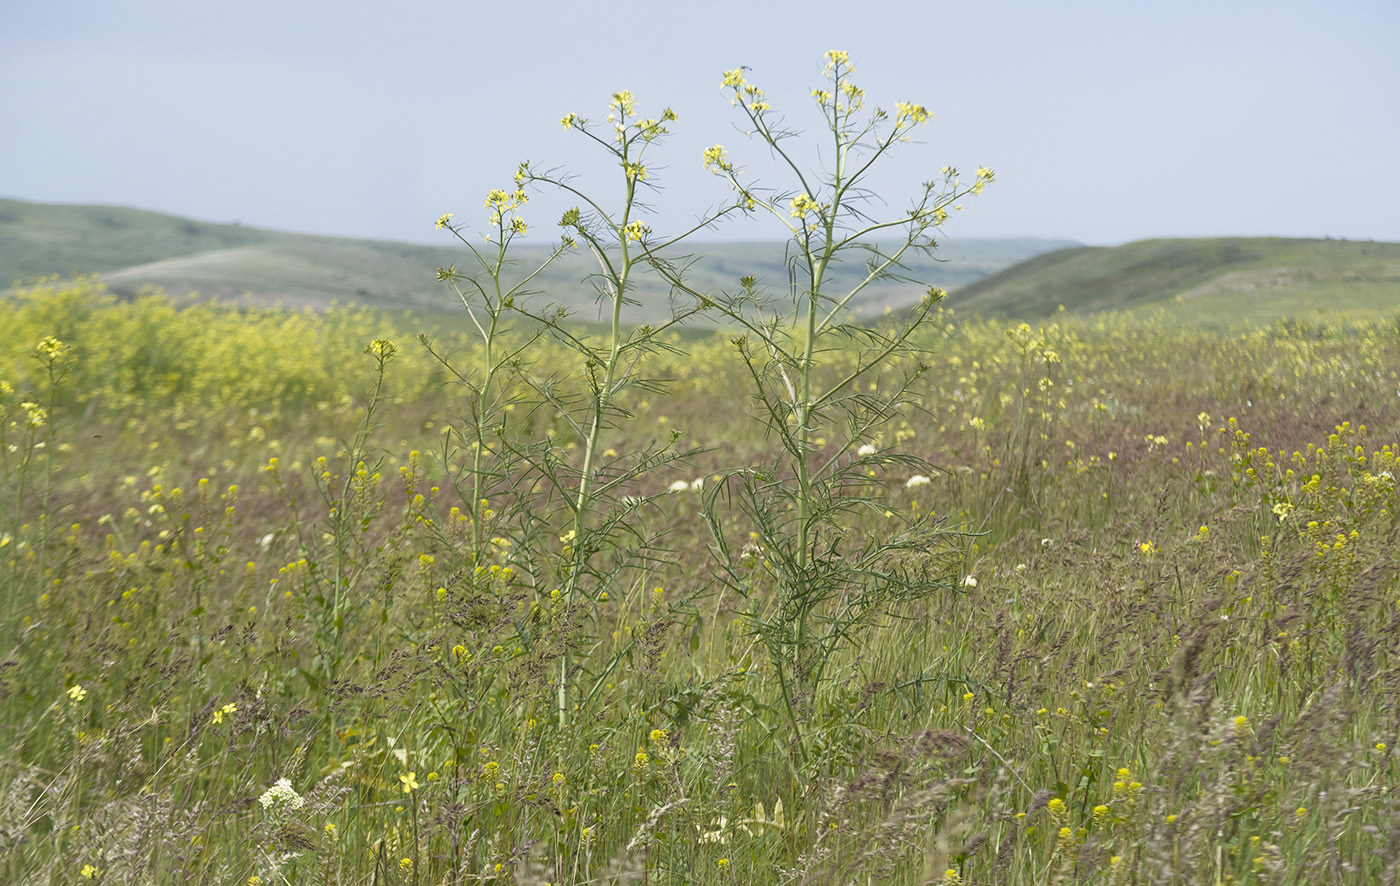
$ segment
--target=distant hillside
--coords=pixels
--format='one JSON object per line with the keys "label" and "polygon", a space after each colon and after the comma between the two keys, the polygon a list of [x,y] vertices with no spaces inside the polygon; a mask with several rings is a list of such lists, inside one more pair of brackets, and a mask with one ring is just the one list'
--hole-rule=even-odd
{"label": "distant hillside", "polygon": [[1116,247],[1075,247],[1040,255],[955,291],[949,303],[961,312],[1032,320],[1054,314],[1061,305],[1074,314],[1165,307],[1185,320],[1223,326],[1246,319],[1269,322],[1279,317],[1368,316],[1400,312],[1400,243],[1268,238],[1216,238],[1141,241]]}
{"label": "distant hillside", "polygon": [[[299,235],[236,225],[202,222],[146,211],[113,207],[41,204],[0,198],[0,282],[23,281],[54,274],[100,273],[112,291],[127,296],[154,285],[179,298],[191,293],[243,302],[321,308],[334,301],[361,303],[384,308],[431,309],[452,306],[446,290],[435,278],[435,269],[455,264],[464,273],[472,270],[471,254],[444,235],[441,247],[381,241]],[[1032,239],[950,239],[937,250],[937,259],[919,258],[910,263],[915,276],[952,291],[1033,256],[1069,245],[1071,241]],[[786,286],[787,272],[782,243],[697,243],[692,251],[708,258],[694,267],[693,284],[704,289],[734,289],[740,277],[753,274],[776,292]],[[596,296],[586,279],[593,269],[587,257],[579,254],[560,261],[534,281],[544,300],[570,305],[581,320],[597,317]],[[887,284],[864,291],[856,312],[870,314],[912,303],[923,291],[917,287]],[[665,287],[644,279],[635,294],[648,321],[666,317],[670,305]],[[859,263],[833,269],[832,283],[858,280]],[[523,265],[544,256],[546,247],[530,246],[516,251]]]}

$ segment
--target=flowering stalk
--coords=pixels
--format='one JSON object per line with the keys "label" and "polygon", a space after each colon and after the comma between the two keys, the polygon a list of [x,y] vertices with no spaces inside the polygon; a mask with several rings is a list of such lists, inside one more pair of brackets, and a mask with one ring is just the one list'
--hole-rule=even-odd
{"label": "flowering stalk", "polygon": [[[615,157],[622,176],[622,206],[611,211],[560,175],[533,170],[528,162],[518,167],[515,194],[498,203],[498,254],[489,262],[471,245],[492,284],[477,287],[474,297],[485,305],[486,322],[476,322],[486,348],[486,373],[481,384],[471,388],[473,401],[483,405],[476,415],[477,457],[489,448],[480,429],[496,423],[493,387],[497,372],[509,362],[520,380],[569,425],[581,454],[581,464],[574,469],[551,440],[535,445],[516,441],[497,431],[498,444],[560,494],[567,512],[566,525],[559,526],[532,504],[522,518],[530,525],[523,535],[536,540],[561,531],[558,555],[533,557],[534,569],[545,573],[553,563],[562,610],[575,614],[607,597],[603,586],[587,594],[587,580],[612,581],[635,553],[619,545],[613,536],[629,504],[621,500],[620,490],[680,455],[674,448],[677,435],[623,463],[610,465],[607,480],[600,478],[605,434],[621,414],[617,399],[625,390],[641,385],[652,391],[660,382],[641,375],[646,355],[666,346],[660,337],[695,313],[699,306],[676,312],[666,324],[629,329],[625,312],[636,271],[652,259],[657,249],[677,243],[685,234],[658,245],[651,242],[651,230],[639,217],[639,195],[648,178],[646,152],[665,135],[676,114],[667,108],[658,119],[639,119],[631,92],[622,91],[612,96],[606,128],[597,131],[575,113],[563,117],[562,125],[591,139]],[[563,310],[537,311],[515,296],[520,286],[503,291],[499,275],[511,237],[525,232],[508,214],[524,201],[527,184],[557,188],[581,201],[562,216],[563,249],[583,244],[597,263],[596,283],[609,310],[607,332],[597,343],[565,327]],[[505,310],[524,317],[578,355],[583,364],[584,391],[560,391],[551,377],[538,378],[516,359],[523,347],[497,357],[494,349],[498,325]],[[566,725],[571,717],[570,688],[575,659],[572,644],[566,640],[559,660],[556,702],[558,724]],[[472,472],[480,491],[489,473],[478,460]],[[603,549],[610,552],[610,563],[600,569],[592,562]],[[452,270],[439,275],[454,282],[465,278]],[[473,539],[478,556],[485,550],[479,534]],[[654,541],[642,540],[629,543],[646,547]],[[449,216],[439,222],[451,228]]]}
{"label": "flowering stalk", "polygon": [[[852,433],[841,451],[857,448],[861,437],[899,412],[910,397],[910,384],[925,368],[919,365],[889,393],[874,397],[858,391],[856,383],[901,355],[913,356],[909,338],[926,322],[943,293],[934,287],[893,330],[878,332],[843,323],[854,299],[874,282],[901,277],[905,255],[934,248],[933,234],[959,198],[981,192],[995,177],[983,167],[970,186],[959,182],[956,170],[944,166],[941,179],[923,183],[921,196],[906,213],[886,221],[871,221],[859,205],[869,199],[863,185],[873,165],[932,116],[921,104],[897,103],[893,115],[881,109],[866,113],[864,92],[850,79],[853,67],[844,51],[826,53],[826,86],[812,92],[831,138],[825,174],[807,172],[782,143],[795,133],[779,129],[763,90],[747,81],[741,68],[724,73],[723,85],[748,122],[750,132],[765,144],[794,179],[792,191],[766,191],[746,182],[722,145],[704,151],[704,166],[730,184],[745,209],[768,214],[785,227],[795,255],[788,306],[773,308],[761,295],[755,278],[743,278],[739,294],[714,299],[718,309],[748,335],[736,337],[768,424],[781,443],[782,457],[772,471],[738,471],[748,501],[742,506],[758,525],[779,594],[774,616],[750,615],[769,650],[784,697],[799,763],[806,755],[798,700],[813,698],[830,653],[845,641],[855,623],[874,617],[888,604],[913,592],[881,559],[912,544],[909,538],[873,544],[853,559],[838,551],[835,515],[856,505],[845,491],[865,481],[867,470],[910,458],[893,453],[862,454],[853,462],[824,454],[825,436],[839,415]],[[709,495],[708,516],[719,556],[734,589],[747,594],[747,572],[730,551],[721,520],[711,513],[718,492]],[[863,342],[855,368],[824,384],[821,355],[831,349],[833,338]],[[833,292],[830,271],[852,248],[866,251],[865,275]],[[883,248],[874,238],[899,234],[892,248]],[[836,536],[823,541],[822,528],[830,524]],[[689,292],[683,281],[673,275],[672,285]]]}
{"label": "flowering stalk", "polygon": [[[539,339],[536,335],[515,346],[503,341],[503,320],[533,280],[574,244],[567,237],[532,272],[508,287],[503,280],[511,241],[526,235],[529,228],[517,210],[528,202],[528,196],[520,187],[524,180],[523,170],[517,173],[514,193],[492,189],[485,201],[489,222],[496,230],[484,239],[495,247],[493,253],[468,239],[449,213],[437,219],[437,228],[450,230],[469,250],[486,277],[484,285],[477,277],[459,272],[455,266],[438,270],[438,279],[450,285],[473,323],[482,343],[482,369],[479,377],[459,370],[422,335],[420,340],[446,370],[468,389],[471,420],[467,431],[472,438],[463,442],[472,450],[472,462],[467,483],[471,492],[464,497],[470,521],[471,543],[470,552],[474,565],[479,568],[487,558],[488,489],[495,472],[488,469],[488,458],[496,451],[493,437],[504,436],[504,414],[509,403],[501,397],[501,375]],[[444,439],[443,466],[450,464],[449,440]]]}
{"label": "flowering stalk", "polygon": [[[614,213],[562,178],[532,171],[527,163],[520,168],[527,182],[555,187],[578,198],[588,209],[572,208],[563,215],[559,225],[586,245],[598,265],[601,293],[611,310],[605,347],[599,348],[561,329],[558,324],[541,317],[551,331],[584,359],[590,383],[583,420],[574,425],[581,438],[583,458],[571,496],[570,554],[564,566],[563,600],[571,610],[580,603],[581,582],[590,569],[589,557],[598,542],[589,540],[599,488],[595,486],[602,433],[610,420],[618,393],[638,381],[638,366],[644,354],[653,348],[657,336],[694,312],[684,312],[659,328],[643,327],[629,336],[624,325],[624,307],[639,257],[650,252],[647,242],[652,231],[636,217],[638,187],[648,179],[645,152],[668,132],[666,124],[676,121],[676,114],[667,107],[659,119],[636,119],[635,100],[629,90],[613,94],[607,122],[613,125],[610,139],[590,129],[587,120],[571,113],[560,120],[564,128],[580,132],[615,156],[624,178],[622,208]],[[567,650],[560,660],[557,697],[557,718],[561,728],[569,721],[569,680],[573,656]]]}

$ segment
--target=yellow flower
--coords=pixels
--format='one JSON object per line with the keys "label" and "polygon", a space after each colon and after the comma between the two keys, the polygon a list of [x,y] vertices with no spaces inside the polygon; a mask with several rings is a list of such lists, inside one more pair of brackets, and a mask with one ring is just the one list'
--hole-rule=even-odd
{"label": "yellow flower", "polygon": [[717,860],[717,867],[722,870],[728,868],[730,864],[729,858],[721,858]]}
{"label": "yellow flower", "polygon": [[85,864],[79,874],[85,879],[91,879],[100,874],[100,870],[96,867],[90,864]]}
{"label": "yellow flower", "polygon": [[917,125],[927,123],[933,116],[924,106],[910,103],[896,102],[896,123],[907,122],[911,125]]}
{"label": "yellow flower", "polygon": [[804,192],[793,198],[791,202],[790,216],[794,218],[803,218],[809,212],[821,209],[819,204]]}
{"label": "yellow flower", "polygon": [[42,360],[50,363],[59,362],[67,353],[70,347],[58,339],[51,336],[43,339],[37,346],[35,356]]}
{"label": "yellow flower", "polygon": [[728,171],[732,169],[732,165],[728,161],[725,154],[725,148],[721,145],[716,145],[703,151],[703,163],[706,170],[712,170],[712,166],[719,171]]}
{"label": "yellow flower", "polygon": [[80,685],[75,684],[68,690],[67,694],[73,703],[81,702],[85,697],[87,693],[85,689]]}
{"label": "yellow flower", "polygon": [[400,780],[402,784],[403,793],[410,793],[420,787],[419,782],[417,781],[415,772],[411,771],[400,775]]}
{"label": "yellow flower", "polygon": [[212,721],[215,724],[222,724],[225,715],[234,713],[237,709],[236,703],[228,703],[217,709],[213,712]]}
{"label": "yellow flower", "polygon": [[613,94],[610,104],[610,109],[614,112],[608,119],[612,119],[615,114],[620,113],[625,116],[631,116],[635,114],[635,99],[631,92],[626,89],[620,92]]}
{"label": "yellow flower", "polygon": [[436,228],[441,229],[448,226],[453,216],[453,213],[446,213],[438,218],[436,222]]}

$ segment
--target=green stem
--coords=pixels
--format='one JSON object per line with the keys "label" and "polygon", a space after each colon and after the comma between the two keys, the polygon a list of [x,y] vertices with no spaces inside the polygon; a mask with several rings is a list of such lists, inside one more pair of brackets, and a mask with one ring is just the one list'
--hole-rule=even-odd
{"label": "green stem", "polygon": [[[596,392],[585,442],[584,458],[574,509],[572,559],[568,569],[564,598],[570,609],[575,605],[583,566],[580,547],[592,501],[592,480],[602,427],[616,381],[622,346],[622,312],[625,290],[633,264],[626,233],[635,196],[635,180],[628,174],[624,207],[618,227],[618,236],[621,254],[620,266],[611,281],[612,310],[610,329],[610,346],[604,369],[603,382]],[[568,725],[568,676],[572,656],[567,651],[561,656],[557,704],[558,723],[561,729]],[[624,170],[627,170],[627,144],[620,153]],[[600,257],[600,262],[605,268],[609,265]]]}
{"label": "green stem", "polygon": [[484,338],[486,372],[480,389],[475,426],[475,442],[472,466],[473,501],[471,506],[472,520],[472,550],[474,567],[479,567],[484,559],[482,525],[485,508],[482,504],[486,489],[483,473],[483,464],[486,445],[483,427],[490,419],[490,401],[497,367],[495,361],[495,341],[498,330],[502,299],[499,280],[500,266],[499,260],[494,276],[497,298],[495,304],[488,307],[490,322]]}

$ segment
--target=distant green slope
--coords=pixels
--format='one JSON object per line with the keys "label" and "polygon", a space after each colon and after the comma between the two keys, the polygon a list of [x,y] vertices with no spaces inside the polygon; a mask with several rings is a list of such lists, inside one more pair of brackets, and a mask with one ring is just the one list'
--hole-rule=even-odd
{"label": "distant green slope", "polygon": [[236,225],[199,222],[159,213],[120,207],[57,205],[0,198],[0,285],[56,274],[66,276],[108,271],[176,256],[269,243],[287,235]]}
{"label": "distant green slope", "polygon": [[1400,311],[1400,243],[1269,238],[1216,238],[1141,241],[1116,247],[1075,247],[1041,255],[957,290],[949,302],[961,312],[1032,320],[1054,314],[1061,305],[1079,315],[1109,310],[1138,310],[1162,307],[1183,320],[1224,326],[1246,320],[1268,322],[1283,316],[1306,318],[1375,316]]}
{"label": "distant green slope", "polygon": [[[156,285],[177,298],[193,292],[220,299],[320,308],[334,301],[423,310],[452,307],[449,291],[435,280],[435,269],[455,264],[463,273],[474,270],[470,253],[444,235],[442,247],[391,242],[300,235],[232,225],[200,222],[152,212],[114,207],[50,205],[0,198],[0,285],[55,274],[101,273],[111,290],[126,296]],[[1070,241],[1028,239],[951,239],[931,257],[911,261],[912,275],[952,290],[1035,255],[1069,245]],[[771,290],[783,291],[788,276],[781,243],[696,243],[693,252],[707,258],[695,266],[690,282],[701,290],[735,289],[740,276],[755,275]],[[567,304],[582,321],[597,318],[596,296],[586,277],[594,270],[587,255],[562,259],[534,281],[543,301]],[[862,293],[856,312],[870,314],[912,303],[923,293],[920,287],[885,284]],[[666,287],[643,277],[635,296],[643,304],[637,318],[652,321],[666,317],[670,303]],[[827,279],[838,286],[859,280],[860,262],[854,261],[834,269]],[[547,247],[527,246],[516,251],[522,267],[545,256]]]}

